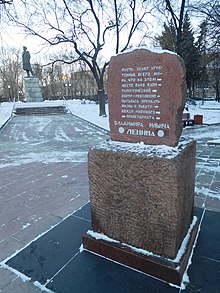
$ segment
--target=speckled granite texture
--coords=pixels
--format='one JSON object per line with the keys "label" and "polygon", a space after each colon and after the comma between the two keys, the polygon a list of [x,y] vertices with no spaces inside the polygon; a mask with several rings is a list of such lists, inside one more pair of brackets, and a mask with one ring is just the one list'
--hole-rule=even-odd
{"label": "speckled granite texture", "polygon": [[168,258],[174,259],[178,251],[180,245],[192,221],[194,204],[195,168],[195,160],[196,144],[193,140],[174,156],[168,158],[155,156],[148,156],[147,153],[139,153],[131,150],[128,152],[121,150],[114,151],[114,143],[111,150],[109,146],[111,142],[107,143],[109,147],[103,148],[96,147],[89,151],[89,174],[90,194],[92,217],[92,226],[94,231],[100,232],[112,238],[136,247],[144,249]]}

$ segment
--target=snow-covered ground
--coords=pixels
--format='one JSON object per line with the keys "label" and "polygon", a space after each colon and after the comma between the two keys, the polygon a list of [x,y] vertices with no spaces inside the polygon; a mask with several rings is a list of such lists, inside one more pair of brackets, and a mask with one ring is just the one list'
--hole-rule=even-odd
{"label": "snow-covered ground", "polygon": [[85,104],[82,104],[81,101],[77,100],[69,100],[68,103],[68,107],[71,111],[74,114],[98,126],[107,130],[109,130],[109,126],[108,109],[108,105],[106,105],[106,109],[107,117],[100,117],[99,114],[99,105],[98,105],[94,103],[90,103],[87,101],[85,101]]}
{"label": "snow-covered ground", "polygon": [[[107,117],[101,117],[97,114],[99,114],[99,107],[97,104],[86,101],[83,105],[80,100],[70,100],[66,102],[68,103],[68,107],[71,111],[74,114],[104,129],[109,130],[109,119],[107,114]],[[196,106],[192,105],[188,106],[191,118],[195,115],[203,115],[203,124],[213,124],[220,123],[220,103],[212,101],[205,101],[203,106],[201,101],[198,101]],[[10,117],[13,109],[14,103],[2,103],[0,106],[0,128]],[[63,101],[47,101],[40,103],[41,106],[54,105],[63,104]],[[22,106],[32,106],[37,103],[25,103],[17,102],[16,105]],[[106,111],[108,115],[108,113],[108,105],[106,105]]]}
{"label": "snow-covered ground", "polygon": [[220,103],[219,103],[212,101],[205,101],[203,106],[202,104],[202,101],[197,101],[197,102],[196,106],[192,105],[190,105],[188,106],[191,118],[193,118],[195,114],[196,115],[203,115],[203,123],[206,124],[213,124],[220,123]]}
{"label": "snow-covered ground", "polygon": [[4,103],[0,104],[0,128],[9,120],[12,114],[14,103]]}

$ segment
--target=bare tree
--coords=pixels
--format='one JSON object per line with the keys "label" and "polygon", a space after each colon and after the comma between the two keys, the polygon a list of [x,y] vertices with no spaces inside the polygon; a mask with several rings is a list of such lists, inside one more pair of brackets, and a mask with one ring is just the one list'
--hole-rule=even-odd
{"label": "bare tree", "polygon": [[[176,52],[181,55],[182,32],[185,14],[187,10],[188,4],[189,1],[187,0],[175,1],[177,0],[155,0],[157,1],[152,1],[154,4],[157,11],[163,15],[166,20],[167,18],[167,23],[172,23],[173,27],[175,28],[175,32],[176,36],[174,47],[176,48]],[[147,3],[147,0],[143,1]]]}
{"label": "bare tree", "polygon": [[215,89],[216,93],[216,101],[220,102],[220,48],[220,5],[219,0],[200,0],[195,4],[191,6],[192,11],[205,20],[206,30],[206,36],[205,40],[206,44],[206,49],[205,53],[207,61],[206,68],[209,74],[209,84]]}
{"label": "bare tree", "polygon": [[[204,62],[205,59],[215,59],[219,57],[220,37],[220,7],[219,0],[183,0],[179,1],[169,0],[156,0],[152,2],[154,2],[157,9],[167,20],[168,24],[172,23],[172,30],[167,30],[169,26],[165,27],[167,28],[165,32],[169,35],[173,37],[176,41],[172,46],[179,55],[183,57],[185,61],[184,54],[184,45],[183,47],[184,40],[183,29],[185,16],[187,13],[193,16],[200,17],[201,23],[204,22],[207,24],[208,34],[207,40],[206,38],[207,46],[205,52],[200,52],[202,56],[202,62],[203,72],[201,72],[203,83],[204,84],[208,82],[207,77],[205,74],[207,62],[208,61]],[[218,98],[218,82],[215,81],[216,95]],[[195,56],[196,58],[196,52],[193,52],[192,57]],[[193,61],[188,64],[193,66]],[[216,78],[218,78],[219,74],[215,74]]]}
{"label": "bare tree", "polygon": [[191,9],[198,15],[202,16],[205,19],[207,26],[209,34],[209,47],[213,49],[213,51],[218,52],[219,52],[220,42],[220,5],[219,0],[208,0],[210,1],[205,0],[201,1],[201,0],[196,3],[196,5],[191,5]]}
{"label": "bare tree", "polygon": [[11,0],[0,0],[0,4],[12,4],[13,1]]}
{"label": "bare tree", "polygon": [[3,90],[3,95],[8,101],[12,101],[14,99],[18,99],[19,97],[19,92],[22,91],[22,82],[21,77],[22,71],[20,59],[19,54],[20,56],[20,51],[14,48],[8,49],[2,47],[1,49],[0,60],[0,72],[1,86]]}
{"label": "bare tree", "polygon": [[210,58],[210,62],[207,67],[207,69],[209,73],[209,83],[214,89],[216,93],[216,97],[215,98],[217,102],[220,102],[220,53],[214,53],[209,56]]}
{"label": "bare tree", "polygon": [[[23,28],[27,33],[38,37],[43,40],[44,44],[51,46],[56,46],[66,51],[62,58],[57,60],[52,60],[55,62],[61,61],[69,64],[80,61],[84,61],[91,71],[97,84],[99,103],[99,116],[106,116],[105,106],[104,79],[104,74],[109,63],[109,56],[100,64],[100,56],[105,54],[109,50],[111,55],[117,54],[130,48],[134,43],[141,43],[144,39],[148,30],[146,25],[147,17],[146,5],[143,5],[143,0],[108,0],[104,1],[100,0],[71,0],[51,1],[21,0],[18,10],[10,11],[10,19]],[[72,50],[73,54],[67,52]]]}

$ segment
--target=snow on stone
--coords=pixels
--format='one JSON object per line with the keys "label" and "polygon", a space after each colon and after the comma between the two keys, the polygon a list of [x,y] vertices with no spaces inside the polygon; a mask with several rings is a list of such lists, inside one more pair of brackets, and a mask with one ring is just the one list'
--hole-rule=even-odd
{"label": "snow on stone", "polygon": [[78,132],[83,133],[83,130],[78,128],[79,127],[74,127],[74,131]]}
{"label": "snow on stone", "polygon": [[200,233],[201,227],[205,213],[205,208],[203,211],[202,217],[201,217],[199,226],[197,231],[196,238],[194,242],[193,246],[188,262],[187,266],[183,275],[181,286],[181,289],[186,289],[186,285],[189,284],[190,284],[190,280],[188,274],[188,270],[190,266],[192,263],[192,259],[194,252],[194,250],[197,244],[198,238]]}
{"label": "snow on stone", "polygon": [[89,230],[88,229],[87,234],[90,236],[96,239],[97,240],[103,240],[107,242],[114,243],[120,243],[120,242],[109,237],[103,234],[97,232],[91,231],[93,230]]}
{"label": "snow on stone", "polygon": [[45,285],[42,285],[37,281],[36,280],[33,284],[41,290],[43,291],[41,292],[54,293],[56,292],[52,291],[44,286]]}
{"label": "snow on stone", "polygon": [[13,109],[14,104],[12,103],[3,103],[1,104],[0,105],[0,128],[10,119],[11,115],[12,115]]}
{"label": "snow on stone", "polygon": [[[157,46],[156,46],[153,48],[148,48],[147,46],[143,46],[136,48],[139,49],[145,49],[153,53],[161,54],[165,53],[175,55],[176,55],[178,54],[172,51],[162,49],[159,45]],[[133,49],[132,50],[133,52]]]}
{"label": "snow on stone", "polygon": [[96,146],[95,148],[111,151],[116,152],[121,152],[130,153],[144,154],[148,156],[149,157],[157,156],[158,157],[163,157],[168,159],[176,157],[186,145],[192,141],[192,140],[183,138],[176,147],[171,147],[164,145],[146,145],[142,143],[132,143],[126,142],[110,141],[112,140],[105,141],[97,145]]}
{"label": "snow on stone", "polygon": [[64,105],[64,101],[62,100],[52,101],[48,101],[46,100],[42,102],[28,102],[22,103],[24,102],[19,101],[15,103],[15,107],[24,108],[41,107],[47,107],[60,106]]}
{"label": "snow on stone", "polygon": [[79,250],[81,254],[84,250],[83,244],[82,244],[79,249]]}
{"label": "snow on stone", "polygon": [[[113,239],[101,233],[95,232],[91,230],[88,230],[87,233],[90,236],[96,239],[97,240],[103,240],[107,242],[121,244],[121,245],[130,249],[136,252],[144,255],[158,257],[162,257],[158,255],[153,253],[154,252],[149,251],[129,245],[125,243],[121,243],[120,241]],[[186,250],[188,242],[190,238],[191,233],[197,221],[197,217],[194,216],[192,222],[184,239],[183,240],[175,259],[166,259],[168,260],[175,263],[178,263],[182,257]]]}
{"label": "snow on stone", "polygon": [[203,196],[207,196],[220,199],[220,190],[216,191],[210,190],[210,188],[204,187],[197,187],[196,185],[195,189],[195,193],[198,195],[202,194]]}
{"label": "snow on stone", "polygon": [[56,130],[55,136],[55,140],[59,141],[68,142],[72,142],[72,140],[68,137],[64,131],[62,131],[60,127]]}
{"label": "snow on stone", "polygon": [[176,55],[178,54],[172,51],[162,49],[159,45],[154,47],[154,48],[147,47],[146,45],[142,45],[142,46],[134,48],[127,49],[126,51],[115,54],[112,55],[112,57],[124,54],[129,53],[135,50],[139,50],[142,49],[147,50],[153,53],[161,54],[166,53],[174,55]]}
{"label": "snow on stone", "polygon": [[59,151],[52,151],[54,152],[35,153],[31,153],[23,154],[19,156],[12,156],[5,158],[6,162],[2,161],[0,163],[0,168],[3,168],[11,166],[17,166],[34,162],[39,162],[47,164],[51,163],[68,162],[83,162],[87,162],[87,152],[82,152],[76,151],[78,152],[70,151],[66,151],[62,153]]}
{"label": "snow on stone", "polygon": [[13,267],[9,267],[6,263],[6,261],[0,263],[0,268],[3,268],[8,270],[12,272],[18,276],[19,277],[20,277],[23,282],[27,282],[32,280],[30,279],[32,278],[28,277],[22,273],[18,271],[17,270],[12,268]]}
{"label": "snow on stone", "polygon": [[220,144],[220,139],[215,139],[217,140],[209,140],[208,139],[207,144],[216,144],[214,145],[219,144]]}
{"label": "snow on stone", "polygon": [[26,228],[32,224],[28,223],[27,224],[22,226],[22,230]]}
{"label": "snow on stone", "polygon": [[189,240],[190,238],[191,233],[194,227],[197,222],[198,218],[194,216],[193,219],[193,220],[184,239],[183,240],[180,248],[175,259],[174,258],[174,262],[179,262],[185,251]]}

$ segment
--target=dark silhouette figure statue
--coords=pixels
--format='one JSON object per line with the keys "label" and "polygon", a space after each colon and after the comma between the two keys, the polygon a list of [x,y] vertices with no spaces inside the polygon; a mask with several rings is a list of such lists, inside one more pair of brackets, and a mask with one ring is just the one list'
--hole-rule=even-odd
{"label": "dark silhouette figure statue", "polygon": [[30,58],[31,58],[29,51],[28,52],[27,47],[24,46],[23,49],[22,58],[23,64],[23,68],[27,73],[27,77],[30,77],[30,72],[33,77],[34,75],[30,62]]}

